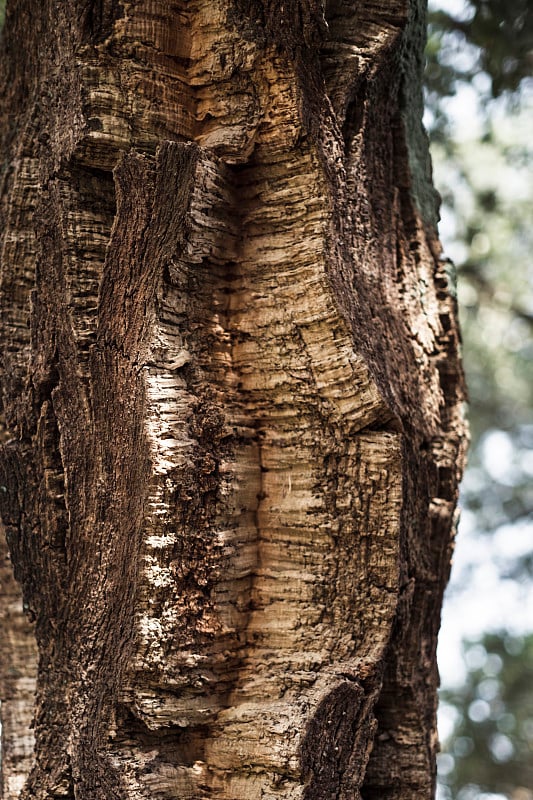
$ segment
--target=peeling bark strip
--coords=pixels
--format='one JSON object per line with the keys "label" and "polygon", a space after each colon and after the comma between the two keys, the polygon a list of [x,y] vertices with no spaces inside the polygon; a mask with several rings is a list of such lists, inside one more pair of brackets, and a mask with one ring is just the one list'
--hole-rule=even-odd
{"label": "peeling bark strip", "polygon": [[91,0],[9,0],[2,45],[0,377],[5,428],[0,463],[0,510],[10,554],[2,552],[0,679],[3,800],[139,800],[143,798],[243,800],[430,799],[434,786],[436,673],[435,648],[443,589],[448,575],[457,487],[464,456],[463,394],[456,319],[435,233],[436,206],[420,116],[424,9],[417,0],[320,3],[316,0]]}

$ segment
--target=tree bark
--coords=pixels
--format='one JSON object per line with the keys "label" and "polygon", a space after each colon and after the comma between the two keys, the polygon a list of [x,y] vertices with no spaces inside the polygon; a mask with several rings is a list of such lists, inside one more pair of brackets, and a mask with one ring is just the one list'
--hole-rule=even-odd
{"label": "tree bark", "polygon": [[[431,798],[435,779],[436,636],[452,546],[457,487],[464,456],[463,390],[454,302],[436,234],[436,202],[422,122],[421,75],[426,20],[420,0],[332,0],[109,0],[17,0],[8,5],[2,44],[1,171],[1,390],[6,429],[1,451],[0,509],[10,553],[2,560],[2,611],[5,635],[0,651],[3,799],[24,799],[338,800]],[[26,616],[15,605],[22,595]]]}

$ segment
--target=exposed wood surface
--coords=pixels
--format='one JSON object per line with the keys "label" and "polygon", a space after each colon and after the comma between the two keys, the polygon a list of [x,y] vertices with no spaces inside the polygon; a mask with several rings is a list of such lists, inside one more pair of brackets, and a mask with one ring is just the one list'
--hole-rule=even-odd
{"label": "exposed wood surface", "polygon": [[[457,486],[464,458],[463,394],[456,318],[435,229],[436,206],[421,121],[420,77],[424,31],[424,9],[414,0],[321,3],[316,0],[91,0],[18,0],[8,5],[0,74],[1,218],[0,377],[6,429],[0,465],[0,508],[10,555],[32,626],[24,618],[6,554],[2,562],[1,615],[7,634],[0,650],[4,800],[28,800],[142,800],[149,798],[192,800],[417,800],[431,797],[435,778],[436,636],[451,554]],[[31,697],[39,655],[35,709]]]}

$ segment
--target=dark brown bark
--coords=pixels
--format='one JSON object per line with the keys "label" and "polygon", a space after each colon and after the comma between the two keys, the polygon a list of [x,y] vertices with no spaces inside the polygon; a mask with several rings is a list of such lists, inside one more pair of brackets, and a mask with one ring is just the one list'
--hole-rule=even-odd
{"label": "dark brown bark", "polygon": [[[55,1],[19,0],[8,7],[3,43],[0,124],[2,159],[1,391],[7,433],[2,444],[0,510],[15,574],[30,623],[12,611],[17,590],[5,561],[1,603],[8,634],[0,651],[0,689],[5,753],[20,739],[23,753],[3,761],[3,797],[26,799],[181,798],[347,800],[353,798],[429,799],[434,787],[436,671],[435,650],[443,588],[448,576],[457,488],[464,455],[463,395],[455,309],[435,233],[436,210],[421,116],[420,78],[424,32],[424,10],[416,0],[319,3],[315,0]],[[34,712],[31,708],[37,653],[39,659]],[[34,741],[26,727],[34,713]]]}

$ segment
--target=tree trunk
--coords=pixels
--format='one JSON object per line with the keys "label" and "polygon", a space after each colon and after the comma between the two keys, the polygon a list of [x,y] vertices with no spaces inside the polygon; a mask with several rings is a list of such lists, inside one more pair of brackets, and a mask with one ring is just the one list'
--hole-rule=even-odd
{"label": "tree trunk", "polygon": [[[454,303],[436,235],[436,203],[422,123],[421,74],[425,26],[423,2],[407,0],[283,0],[12,0],[2,41],[1,171],[1,388],[6,427],[0,469],[0,507],[16,584],[6,554],[1,563],[3,640],[0,650],[4,798],[31,800],[181,799],[186,800],[351,800],[431,798],[434,785],[437,630],[451,552],[454,512],[464,451],[463,394]],[[22,595],[26,616],[16,609]]]}

